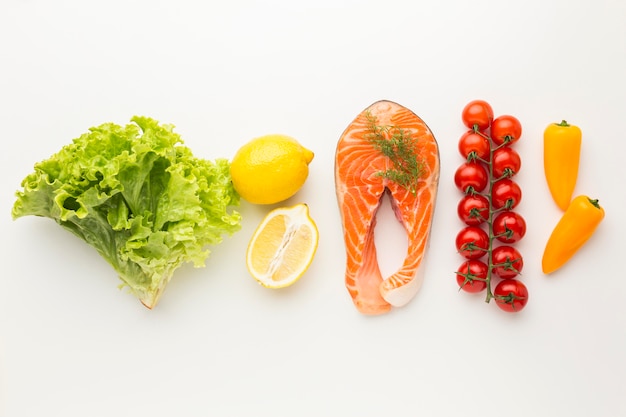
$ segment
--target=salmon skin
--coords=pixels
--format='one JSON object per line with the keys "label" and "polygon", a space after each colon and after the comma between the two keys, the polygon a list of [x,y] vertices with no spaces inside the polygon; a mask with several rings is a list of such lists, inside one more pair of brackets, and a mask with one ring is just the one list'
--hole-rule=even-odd
{"label": "salmon skin", "polygon": [[[364,314],[382,314],[407,303],[418,293],[424,278],[424,257],[428,246],[438,187],[440,166],[438,145],[434,136],[422,119],[406,108],[394,102],[383,100],[374,103],[358,115],[342,134],[337,145],[335,159],[335,184],[343,231],[346,253],[345,285],[358,311]],[[389,277],[383,278],[379,267],[374,239],[376,214],[385,193],[388,193],[395,215],[407,232],[408,246],[406,257],[400,268]],[[388,154],[381,150],[384,142],[397,148],[404,147],[397,153],[411,156],[416,165]]]}

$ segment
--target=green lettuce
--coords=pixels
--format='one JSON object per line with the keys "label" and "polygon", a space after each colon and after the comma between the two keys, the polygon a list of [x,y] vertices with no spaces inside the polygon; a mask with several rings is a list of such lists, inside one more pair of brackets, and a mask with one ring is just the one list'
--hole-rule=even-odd
{"label": "green lettuce", "polygon": [[209,254],[208,246],[219,244],[224,235],[231,235],[240,229],[241,216],[232,206],[239,206],[239,196],[232,186],[228,159],[206,160],[194,157],[171,125],[163,125],[148,117],[135,117],[125,126],[108,123],[92,128],[48,159],[34,165],[34,171],[22,181],[23,190],[16,192],[17,199],[12,210],[13,219],[29,215],[48,217],[92,246],[112,265],[122,281],[119,287],[127,287],[148,309],[155,306],[176,269],[188,261],[196,267],[203,267]]}

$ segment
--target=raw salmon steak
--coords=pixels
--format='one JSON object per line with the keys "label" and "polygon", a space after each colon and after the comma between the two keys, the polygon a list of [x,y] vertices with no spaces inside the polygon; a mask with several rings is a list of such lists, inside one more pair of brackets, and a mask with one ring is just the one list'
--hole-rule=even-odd
{"label": "raw salmon steak", "polygon": [[[335,187],[341,217],[346,253],[345,284],[356,308],[363,314],[382,314],[408,303],[420,289],[424,278],[424,259],[427,249],[435,206],[439,179],[440,162],[438,146],[433,134],[421,118],[403,106],[390,101],[378,101],[360,113],[341,135],[337,145],[335,159]],[[397,271],[384,279],[379,267],[374,239],[376,216],[384,194],[388,193],[395,215],[406,231],[408,239],[406,258]]]}

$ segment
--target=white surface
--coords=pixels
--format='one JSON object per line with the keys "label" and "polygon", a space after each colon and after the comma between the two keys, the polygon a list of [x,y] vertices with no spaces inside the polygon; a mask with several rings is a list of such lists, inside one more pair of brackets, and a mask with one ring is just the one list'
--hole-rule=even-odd
{"label": "white surface", "polygon": [[[625,230],[623,177],[626,101],[626,3],[619,1],[363,1],[265,2],[119,1],[96,2],[4,0],[0,5],[0,119],[2,130],[0,214],[3,268],[0,278],[0,415],[4,417],[38,416],[171,416],[175,415],[372,416],[621,416],[626,415],[626,281],[623,268]],[[242,204],[243,230],[213,250],[205,269],[180,269],[156,309],[150,312],[131,296],[118,290],[116,275],[93,250],[47,219],[10,219],[13,194],[36,161],[46,158],[91,126],[110,121],[125,123],[136,113],[174,124],[198,157],[229,157],[250,138],[275,131],[292,135],[316,153],[308,182],[292,202],[307,201],[321,232],[320,248],[310,270],[297,285],[281,291],[265,290],[250,279],[243,262],[246,242],[268,208]],[[412,109],[430,125],[440,144],[442,173],[424,286],[410,305],[381,317],[363,317],[354,310],[343,283],[343,244],[333,182],[334,147],[342,131],[361,110],[378,99],[391,99]],[[524,161],[519,180],[525,194],[519,210],[526,218],[530,231],[518,247],[525,257],[524,279],[530,290],[530,302],[523,312],[513,316],[456,289],[453,272],[461,262],[452,242],[461,225],[455,214],[459,194],[453,184],[453,171],[461,161],[455,146],[463,130],[459,115],[464,104],[474,98],[488,99],[497,114],[512,113],[522,121],[525,133],[517,148]],[[540,260],[545,242],[560,213],[549,197],[542,170],[542,131],[548,123],[564,118],[584,129],[584,146],[577,192],[598,197],[608,216],[585,248],[561,271],[548,278],[541,274]],[[397,266],[403,234],[384,209],[377,232],[384,272]]]}

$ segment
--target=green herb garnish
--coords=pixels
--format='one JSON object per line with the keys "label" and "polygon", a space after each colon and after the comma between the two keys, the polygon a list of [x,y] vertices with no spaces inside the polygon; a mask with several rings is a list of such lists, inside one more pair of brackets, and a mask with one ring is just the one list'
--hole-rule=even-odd
{"label": "green herb garnish", "polygon": [[366,134],[365,138],[372,143],[375,149],[379,151],[391,161],[393,167],[384,171],[375,174],[394,182],[407,189],[414,195],[417,193],[416,186],[419,179],[423,173],[423,161],[419,160],[417,156],[416,141],[411,135],[411,133],[395,125],[378,125],[376,117],[368,112],[366,116],[370,133]]}

